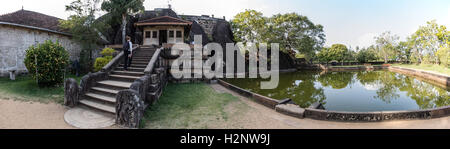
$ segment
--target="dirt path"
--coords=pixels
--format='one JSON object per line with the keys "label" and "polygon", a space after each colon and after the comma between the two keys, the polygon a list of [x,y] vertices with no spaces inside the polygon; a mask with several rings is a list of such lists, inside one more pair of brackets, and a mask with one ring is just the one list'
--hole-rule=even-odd
{"label": "dirt path", "polygon": [[240,98],[240,100],[248,106],[248,109],[238,114],[232,112],[235,106],[231,105],[230,110],[226,112],[230,115],[230,119],[227,125],[240,126],[235,128],[256,129],[450,129],[450,117],[440,118],[441,119],[421,120],[416,120],[396,121],[388,122],[366,123],[354,123],[338,122],[322,121],[310,119],[300,119],[284,115],[250,100],[217,84],[209,85],[219,93],[230,93],[235,96]]}
{"label": "dirt path", "polygon": [[44,104],[42,103],[36,103],[8,100],[0,99],[0,129],[73,129],[75,128],[65,123],[64,118],[64,114],[67,110],[64,106],[53,103]]}

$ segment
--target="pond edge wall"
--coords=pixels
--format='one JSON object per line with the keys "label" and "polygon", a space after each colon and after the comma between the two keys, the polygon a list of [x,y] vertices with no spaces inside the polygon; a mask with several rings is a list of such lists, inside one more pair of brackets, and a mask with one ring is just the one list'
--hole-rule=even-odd
{"label": "pond edge wall", "polygon": [[[411,111],[391,111],[369,112],[347,112],[331,111],[318,109],[306,108],[302,108],[297,105],[296,109],[289,108],[285,105],[292,104],[290,99],[278,100],[257,94],[241,88],[219,79],[218,83],[224,87],[233,91],[245,97],[252,99],[258,103],[267,107],[275,110],[280,113],[290,116],[298,118],[309,118],[317,120],[337,121],[350,122],[376,122],[396,120],[428,119],[439,118],[443,117],[450,116],[450,106],[443,107],[431,109]],[[407,69],[398,67],[388,67],[389,71],[398,70],[404,70],[400,73],[410,70],[411,69]],[[423,77],[427,77],[428,72],[421,75],[416,76]],[[407,72],[410,73],[417,72],[424,73],[419,70]],[[447,76],[447,87],[449,78]],[[435,76],[439,74],[431,74]],[[439,77],[445,77],[444,75]]]}
{"label": "pond edge wall", "polygon": [[388,68],[389,70],[390,71],[399,73],[407,75],[411,75],[417,77],[422,78],[426,80],[431,81],[434,83],[436,83],[441,86],[444,86],[449,87],[450,85],[450,76],[447,76],[443,74],[440,74],[427,71],[414,69],[408,68],[399,67],[395,66],[392,66]]}

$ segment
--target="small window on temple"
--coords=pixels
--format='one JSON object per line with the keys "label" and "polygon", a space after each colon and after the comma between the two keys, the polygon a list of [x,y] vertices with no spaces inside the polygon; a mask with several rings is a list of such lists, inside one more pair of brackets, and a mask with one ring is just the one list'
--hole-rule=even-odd
{"label": "small window on temple", "polygon": [[157,31],[153,31],[152,36],[152,38],[157,38]]}
{"label": "small window on temple", "polygon": [[172,30],[173,31],[169,31],[169,38],[174,38],[174,31]]}
{"label": "small window on temple", "polygon": [[145,34],[145,38],[150,38],[152,36],[150,34],[152,33],[150,31],[146,31]]}
{"label": "small window on temple", "polygon": [[176,36],[177,38],[181,38],[182,36],[182,32],[180,31],[176,31]]}

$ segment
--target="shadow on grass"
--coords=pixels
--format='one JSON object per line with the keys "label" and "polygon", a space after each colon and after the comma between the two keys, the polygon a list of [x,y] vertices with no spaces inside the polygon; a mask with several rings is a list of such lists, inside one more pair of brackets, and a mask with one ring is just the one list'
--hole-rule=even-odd
{"label": "shadow on grass", "polygon": [[[40,88],[36,82],[32,77],[28,76],[19,76],[13,81],[8,78],[0,78],[0,97],[4,99],[10,99],[24,101],[28,101],[46,103],[53,102],[57,103],[62,104],[64,100],[64,94],[63,83],[55,87],[50,87]],[[68,78],[74,78],[79,81],[82,77],[78,77],[70,75],[69,74]]]}
{"label": "shadow on grass", "polygon": [[149,108],[146,112],[141,127],[146,128],[167,128],[171,129],[188,128],[209,128],[211,124],[228,121],[228,116],[225,110],[226,105],[240,100],[236,97],[225,93],[222,94],[217,92],[206,84],[200,83],[198,84],[169,84],[165,89],[164,93],[157,103]]}

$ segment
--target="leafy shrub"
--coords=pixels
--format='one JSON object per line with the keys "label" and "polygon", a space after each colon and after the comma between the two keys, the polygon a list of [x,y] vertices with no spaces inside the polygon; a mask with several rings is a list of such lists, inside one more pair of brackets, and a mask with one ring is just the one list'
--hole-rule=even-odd
{"label": "leafy shrub", "polygon": [[104,48],[106,49],[103,49],[101,53],[104,56],[102,57],[97,58],[94,64],[94,69],[95,71],[99,71],[113,59],[113,55],[116,51],[114,49],[108,48]]}
{"label": "leafy shrub", "polygon": [[100,54],[106,57],[107,56],[113,56],[113,55],[116,51],[114,49],[110,48],[105,48],[105,50],[104,48]]}
{"label": "leafy shrub", "polygon": [[25,60],[24,61],[25,65],[33,79],[37,79],[39,86],[54,86],[63,82],[64,78],[65,69],[69,64],[69,55],[65,48],[60,45],[58,41],[55,43],[47,39],[44,43],[29,47],[29,48],[26,52]]}
{"label": "leafy shrub", "polygon": [[443,47],[439,49],[436,54],[438,57],[441,64],[442,65],[447,67],[450,66],[450,48],[448,47],[445,48]]}

